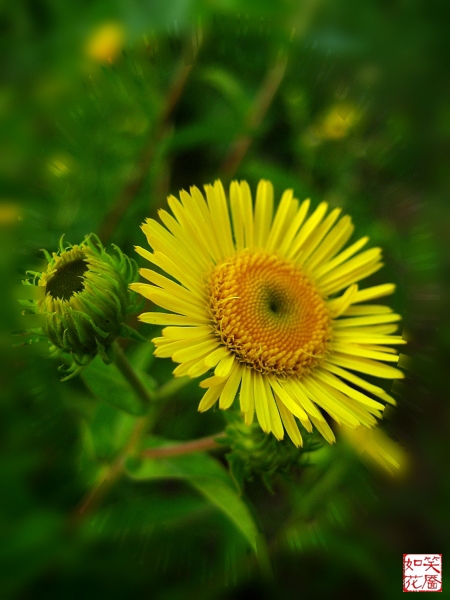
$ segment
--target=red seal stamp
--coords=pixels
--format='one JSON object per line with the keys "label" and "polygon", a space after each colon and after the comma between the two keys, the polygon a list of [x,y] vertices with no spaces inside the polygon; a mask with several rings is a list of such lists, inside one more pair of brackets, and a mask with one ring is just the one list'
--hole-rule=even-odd
{"label": "red seal stamp", "polygon": [[442,554],[403,554],[403,592],[442,592]]}

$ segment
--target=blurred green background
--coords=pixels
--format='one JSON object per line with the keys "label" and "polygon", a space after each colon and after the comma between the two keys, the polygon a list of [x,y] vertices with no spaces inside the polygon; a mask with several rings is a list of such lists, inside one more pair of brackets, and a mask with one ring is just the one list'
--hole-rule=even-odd
{"label": "blurred green background", "polygon": [[[448,573],[450,477],[448,468],[450,425],[447,380],[450,340],[450,321],[444,307],[448,292],[450,82],[448,72],[450,8],[443,2],[348,0],[339,4],[328,0],[285,1],[213,0],[64,2],[39,0],[4,4],[0,18],[2,53],[0,176],[1,265],[7,292],[2,298],[2,374],[0,542],[0,597],[37,598],[242,598],[253,591],[258,597],[395,598],[402,590],[402,553],[444,553],[444,594],[450,589]],[[123,433],[115,411],[89,392],[80,378],[61,384],[55,362],[45,359],[45,343],[11,349],[11,331],[27,330],[15,297],[26,270],[43,268],[41,248],[54,251],[62,234],[75,245],[91,230],[136,258],[133,246],[146,243],[138,225],[165,205],[166,195],[216,180],[247,179],[254,190],[260,177],[272,180],[278,197],[291,186],[297,197],[341,207],[353,217],[357,234],[384,248],[385,268],[372,277],[373,284],[394,281],[399,289],[389,303],[404,315],[406,381],[393,387],[399,406],[387,413],[385,431],[405,449],[409,459],[396,477],[385,476],[353,459],[345,473],[330,477],[313,468],[293,483],[277,482],[272,496],[257,480],[246,487],[249,506],[269,546],[271,572],[257,565],[239,533],[222,514],[183,482],[119,482],[94,512],[76,520],[73,516],[79,502],[88,492],[100,467],[115,457]],[[221,413],[196,413],[199,390],[195,381],[163,407],[154,433],[177,441],[211,435],[224,427]],[[158,383],[168,380],[172,366],[169,360],[152,361],[150,344],[126,350]],[[338,465],[343,451],[338,444],[324,453]],[[139,331],[151,338],[158,329],[145,326]]]}

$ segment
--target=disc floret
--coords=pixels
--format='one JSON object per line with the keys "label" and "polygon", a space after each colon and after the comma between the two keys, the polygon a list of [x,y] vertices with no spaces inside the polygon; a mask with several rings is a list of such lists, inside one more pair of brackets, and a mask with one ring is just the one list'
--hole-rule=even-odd
{"label": "disc floret", "polygon": [[290,262],[274,254],[245,249],[232,258],[217,265],[212,274],[209,288],[210,306],[216,334],[221,341],[234,355],[238,361],[261,373],[276,375],[283,378],[302,376],[321,363],[326,354],[331,334],[331,319],[325,302],[307,275]]}

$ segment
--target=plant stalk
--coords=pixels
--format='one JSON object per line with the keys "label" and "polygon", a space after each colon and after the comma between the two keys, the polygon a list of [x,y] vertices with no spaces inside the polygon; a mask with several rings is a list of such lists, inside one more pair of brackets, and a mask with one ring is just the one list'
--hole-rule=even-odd
{"label": "plant stalk", "polygon": [[173,456],[177,456],[191,453],[209,450],[213,450],[225,446],[217,441],[225,437],[225,431],[211,436],[210,436],[193,440],[172,446],[155,448],[145,450],[141,453],[141,457],[146,458],[161,458]]}
{"label": "plant stalk", "polygon": [[139,397],[147,408],[153,403],[155,399],[153,394],[148,390],[128,360],[125,354],[117,342],[113,342],[115,358],[115,364],[133,389],[138,397]]}

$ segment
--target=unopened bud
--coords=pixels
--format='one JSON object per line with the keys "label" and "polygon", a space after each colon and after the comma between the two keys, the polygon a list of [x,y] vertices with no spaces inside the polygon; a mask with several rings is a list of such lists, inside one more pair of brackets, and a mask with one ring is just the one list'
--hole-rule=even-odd
{"label": "unopened bud", "polygon": [[231,452],[226,455],[229,463],[232,476],[239,488],[242,488],[244,481],[253,479],[255,475],[260,477],[266,486],[271,490],[271,483],[277,474],[290,475],[301,467],[306,466],[311,452],[321,447],[322,441],[314,434],[307,435],[303,448],[298,448],[289,440],[277,440],[274,436],[264,433],[256,422],[249,426],[235,413],[227,411],[226,416],[228,423],[226,430],[226,437],[222,442],[231,445]]}
{"label": "unopened bud", "polygon": [[59,251],[52,254],[44,251],[48,262],[47,269],[41,273],[34,273],[33,284],[45,288],[45,296],[33,303],[35,312],[45,316],[45,322],[42,328],[44,335],[51,341],[51,354],[69,353],[74,361],[68,376],[72,376],[98,354],[108,363],[111,359],[111,345],[117,336],[139,338],[139,334],[124,324],[126,315],[138,309],[136,302],[137,295],[127,286],[138,278],[137,264],[125,255],[114,245],[114,253],[108,254],[96,236],[90,235],[79,245],[63,245],[61,240]]}

